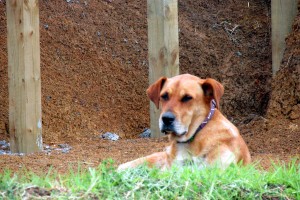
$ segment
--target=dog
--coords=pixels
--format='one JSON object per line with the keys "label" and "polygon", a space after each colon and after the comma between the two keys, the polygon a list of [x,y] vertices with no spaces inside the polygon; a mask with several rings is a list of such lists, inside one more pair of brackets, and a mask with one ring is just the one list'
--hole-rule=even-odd
{"label": "dog", "polygon": [[170,144],[164,152],[160,152],[119,165],[118,170],[123,170],[129,168],[133,168],[146,163],[151,167],[157,167],[163,169],[168,169],[174,164],[183,165],[192,162],[201,167],[208,166],[216,164],[224,169],[233,163],[239,163],[245,165],[251,162],[251,157],[247,146],[240,134],[238,129],[220,112],[220,99],[224,92],[224,88],[222,84],[212,78],[202,79],[189,74],[184,74],[170,78],[162,77],[150,86],[147,90],[147,95],[157,108],[161,107],[161,112],[159,120],[159,127],[161,132],[169,136]]}

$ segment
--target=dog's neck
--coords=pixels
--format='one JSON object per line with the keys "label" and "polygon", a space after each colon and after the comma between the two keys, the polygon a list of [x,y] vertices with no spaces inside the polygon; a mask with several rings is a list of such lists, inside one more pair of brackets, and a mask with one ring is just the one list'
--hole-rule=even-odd
{"label": "dog's neck", "polygon": [[177,143],[189,143],[193,141],[196,136],[205,126],[211,119],[213,116],[215,112],[216,107],[216,103],[214,99],[211,101],[211,105],[210,110],[207,116],[204,120],[199,126],[196,130],[192,137],[186,141],[182,142],[177,141]]}

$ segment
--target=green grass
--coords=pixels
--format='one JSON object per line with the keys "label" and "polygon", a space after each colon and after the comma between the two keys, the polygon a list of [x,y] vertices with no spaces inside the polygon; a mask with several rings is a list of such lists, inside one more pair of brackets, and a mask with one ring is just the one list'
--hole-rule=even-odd
{"label": "green grass", "polygon": [[78,171],[72,171],[68,174],[59,174],[51,170],[49,173],[43,176],[39,176],[31,172],[22,172],[15,173],[6,171],[0,175],[0,199],[103,199],[300,199],[300,165],[295,161],[285,165],[273,165],[274,170],[266,171],[260,170],[253,165],[245,167],[231,166],[225,170],[212,167],[199,170],[197,167],[189,166],[182,168],[174,167],[170,170],[162,171],[145,167],[118,172],[117,173],[111,162],[106,162],[102,164],[97,168],[91,168],[84,170],[79,167]]}

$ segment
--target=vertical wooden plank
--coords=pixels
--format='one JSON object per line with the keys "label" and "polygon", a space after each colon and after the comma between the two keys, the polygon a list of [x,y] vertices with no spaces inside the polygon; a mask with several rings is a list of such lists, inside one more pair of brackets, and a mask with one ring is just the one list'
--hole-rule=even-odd
{"label": "vertical wooden plank", "polygon": [[[148,24],[148,43],[149,75],[149,83],[151,84],[162,76],[172,77],[179,74],[179,48],[178,25],[178,0],[147,0]],[[160,137],[161,135],[158,125],[158,121],[160,112],[156,109],[155,105],[151,101],[150,106],[150,121],[151,137]]]}
{"label": "vertical wooden plank", "polygon": [[36,152],[42,150],[42,132],[41,109],[41,90],[40,67],[40,52],[39,29],[39,9],[38,0],[11,0],[6,1],[7,9],[7,22],[8,32],[7,37],[8,43],[8,54],[9,100],[9,127],[11,147],[11,152],[27,153]]}
{"label": "vertical wooden plank", "polygon": [[272,12],[271,16],[272,30],[272,67],[273,77],[279,69],[282,60],[286,45],[285,42],[285,38],[287,37],[291,30],[293,21],[296,16],[297,12],[297,8],[298,0],[272,0],[271,5],[271,12]]}

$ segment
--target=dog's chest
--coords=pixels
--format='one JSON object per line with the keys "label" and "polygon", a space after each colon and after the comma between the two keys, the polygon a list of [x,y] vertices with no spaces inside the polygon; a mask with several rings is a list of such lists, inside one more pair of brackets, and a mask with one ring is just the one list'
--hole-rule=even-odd
{"label": "dog's chest", "polygon": [[174,160],[173,163],[181,166],[190,165],[195,165],[199,167],[204,167],[206,164],[205,160],[203,157],[194,155],[193,154],[189,148],[188,144],[178,144],[177,147]]}

